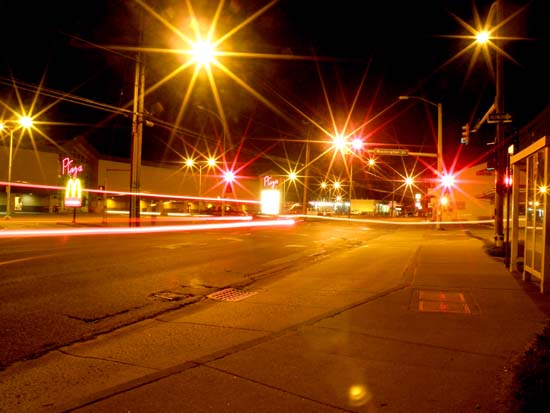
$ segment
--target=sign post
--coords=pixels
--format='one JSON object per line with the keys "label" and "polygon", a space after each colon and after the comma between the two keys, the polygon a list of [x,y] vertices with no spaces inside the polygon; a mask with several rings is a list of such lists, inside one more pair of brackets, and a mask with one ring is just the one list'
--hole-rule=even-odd
{"label": "sign post", "polygon": [[67,157],[62,160],[62,175],[68,175],[69,179],[66,185],[65,196],[64,201],[65,207],[73,207],[73,223],[76,223],[76,208],[82,207],[82,188],[80,179],[77,177],[80,172],[83,172],[83,165],[73,165],[73,160]]}

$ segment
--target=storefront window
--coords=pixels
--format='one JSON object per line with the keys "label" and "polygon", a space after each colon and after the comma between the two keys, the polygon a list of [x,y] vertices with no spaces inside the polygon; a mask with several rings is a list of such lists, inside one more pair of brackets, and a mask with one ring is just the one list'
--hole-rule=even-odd
{"label": "storefront window", "polygon": [[525,264],[536,272],[542,272],[542,259],[544,244],[544,221],[546,194],[548,190],[545,177],[545,151],[541,150],[529,157],[527,163],[527,202],[525,240]]}

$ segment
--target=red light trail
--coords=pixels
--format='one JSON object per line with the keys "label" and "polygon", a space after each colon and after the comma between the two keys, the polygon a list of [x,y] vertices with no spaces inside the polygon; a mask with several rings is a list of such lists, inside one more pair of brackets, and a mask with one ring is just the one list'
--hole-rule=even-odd
{"label": "red light trail", "polygon": [[[92,189],[82,188],[82,192],[101,194],[124,196],[136,196],[152,198],[178,199],[191,200],[216,201],[221,201],[239,203],[260,204],[260,201],[247,199],[236,199],[212,197],[204,197],[181,195],[160,194],[140,192],[140,193],[121,191],[113,191]],[[23,183],[14,182],[0,181],[0,186],[22,187],[27,188],[44,189],[65,191],[66,187],[59,186],[43,185]]]}
{"label": "red light trail", "polygon": [[0,238],[17,238],[40,237],[75,236],[96,235],[109,235],[132,234],[172,232],[180,232],[225,229],[244,228],[267,227],[275,227],[290,226],[295,224],[295,220],[291,219],[281,219],[279,220],[262,220],[242,222],[202,224],[190,225],[176,225],[137,227],[96,228],[48,229],[26,230],[10,230],[0,231]]}

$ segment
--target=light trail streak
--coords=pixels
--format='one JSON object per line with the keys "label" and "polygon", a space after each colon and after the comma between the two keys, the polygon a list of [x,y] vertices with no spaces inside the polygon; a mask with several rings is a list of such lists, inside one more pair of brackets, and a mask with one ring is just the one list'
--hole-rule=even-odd
{"label": "light trail streak", "polygon": [[[406,221],[379,219],[371,219],[339,217],[321,216],[322,215],[316,216],[295,214],[291,217],[299,218],[303,218],[338,221],[346,222],[363,223],[378,224],[401,225],[407,226],[414,225],[436,225],[436,221]],[[454,225],[459,224],[463,225],[468,224],[472,225],[483,224],[493,224],[495,220],[468,220],[456,221],[452,221],[443,221],[439,223],[441,224]]]}
{"label": "light trail streak", "polygon": [[[136,192],[104,190],[82,188],[82,192],[121,196],[136,196],[152,198],[177,199],[188,200],[193,200],[214,201],[218,202],[223,201],[228,202],[239,203],[260,204],[260,201],[247,199],[238,199],[215,197],[203,197],[183,195],[160,194],[145,192],[134,193]],[[34,184],[0,181],[0,186],[22,187],[27,188],[44,189],[65,191],[66,187],[58,186]]]}
{"label": "light trail streak", "polygon": [[[191,221],[250,221],[254,218],[249,215],[238,216],[232,215],[221,216],[201,215],[195,215],[188,213],[181,213],[169,212],[164,216],[157,212],[153,213],[141,212],[141,216],[148,216],[152,218],[159,218],[159,222],[168,221],[172,222],[176,221],[180,222]],[[129,216],[129,210],[108,210],[105,214],[116,216]],[[108,222],[127,222],[127,219],[121,220],[115,220],[111,220]],[[142,222],[151,222],[148,218]]]}
{"label": "light trail streak", "polygon": [[162,226],[140,227],[116,228],[89,228],[67,229],[52,229],[30,230],[14,230],[0,231],[0,238],[18,238],[41,237],[75,236],[98,235],[142,234],[147,233],[178,232],[182,232],[208,230],[215,230],[239,228],[270,227],[275,227],[290,226],[295,224],[295,219],[282,219],[278,220],[272,220],[258,221],[209,224],[185,225],[172,225]]}

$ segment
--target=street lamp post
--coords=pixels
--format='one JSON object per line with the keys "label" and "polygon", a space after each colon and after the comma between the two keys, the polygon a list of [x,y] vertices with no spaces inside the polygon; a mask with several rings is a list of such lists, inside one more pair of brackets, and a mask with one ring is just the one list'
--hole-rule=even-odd
{"label": "street lamp post", "polygon": [[[193,168],[197,162],[199,164],[198,168],[199,170],[199,183],[198,194],[199,198],[202,198],[202,172],[203,168],[211,168],[215,166],[217,162],[215,158],[211,157],[204,161],[195,161],[194,159],[190,158],[185,161],[185,165],[189,168]],[[200,207],[201,203],[201,199],[199,199],[198,204],[199,214],[201,210]]]}
{"label": "street lamp post", "polygon": [[352,218],[351,217],[352,196],[353,184],[353,156],[350,156],[350,179],[349,198],[348,215],[348,219]]}
{"label": "street lamp post", "polygon": [[[504,138],[504,129],[503,120],[496,121],[495,140],[496,161],[495,174],[495,195],[494,226],[495,232],[494,239],[496,248],[504,248],[504,198],[506,194],[505,178],[506,174],[506,157],[505,148],[502,146]],[[502,38],[499,34],[503,20],[503,8],[501,0],[495,0],[492,4],[489,13],[495,12],[496,16],[495,28],[490,33],[485,30],[478,33],[476,37],[476,42],[482,45],[487,43],[492,40],[496,55],[495,68],[495,94],[494,109],[495,113],[501,115],[505,114],[504,101],[503,60]]]}
{"label": "street lamp post", "polygon": [[353,190],[353,157],[355,156],[354,152],[358,152],[362,149],[363,145],[363,141],[359,138],[354,138],[351,143],[351,148],[349,148],[350,160],[349,159],[350,165],[350,179],[349,200],[348,215],[348,219],[351,218],[351,213]]}
{"label": "street lamp post", "polygon": [[6,205],[6,210],[5,219],[11,219],[11,183],[12,169],[13,147],[13,129],[9,128],[10,139],[9,146],[8,170],[8,183],[6,189],[6,198],[7,196]]}
{"label": "street lamp post", "polygon": [[[13,152],[13,135],[14,129],[11,127],[7,127],[5,123],[1,122],[0,125],[0,131],[5,130],[9,130],[9,142],[8,175],[6,190],[6,208],[5,219],[11,219],[11,188],[12,174]],[[27,129],[32,126],[32,118],[24,116],[20,117],[17,123],[23,128]]]}
{"label": "street lamp post", "polygon": [[[226,138],[230,139],[229,132],[227,126],[227,122],[223,122],[225,120],[213,111],[201,105],[197,105],[196,108],[205,112],[206,112],[214,117],[221,123],[222,129],[222,152],[223,150],[222,156],[224,160],[224,164],[226,164],[225,160],[226,158]],[[222,186],[221,203],[221,215],[224,216],[225,214],[225,201],[224,203],[226,183]]]}
{"label": "street lamp post", "polygon": [[[307,204],[307,194],[309,182],[309,172],[310,152],[310,148],[309,141],[306,141],[305,167],[304,184],[303,190],[302,209],[303,215],[307,215],[308,211]],[[309,140],[309,135],[308,138]]]}
{"label": "street lamp post", "polygon": [[[496,125],[496,135],[495,139],[497,155],[496,170],[495,205],[495,245],[502,249],[504,242],[504,234],[503,217],[505,189],[504,181],[506,165],[505,160],[505,152],[501,146],[504,139],[504,124],[499,121]],[[496,37],[496,45],[497,49],[496,56],[496,85],[495,108],[496,113],[504,113],[503,75],[503,59],[502,55],[499,51],[501,47],[499,37],[497,32]],[[501,2],[497,0],[494,4],[496,8],[497,18],[497,22],[502,22],[502,7]]]}
{"label": "street lamp post", "polygon": [[[438,117],[437,126],[437,170],[438,178],[441,179],[443,175],[443,152],[442,148],[443,144],[443,114],[442,103],[435,103],[426,99],[422,97],[416,96],[399,96],[399,100],[416,99],[420,100],[437,108],[437,119]],[[437,203],[436,220],[436,228],[441,230],[441,212],[440,199]]]}

